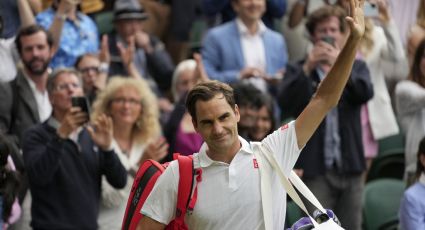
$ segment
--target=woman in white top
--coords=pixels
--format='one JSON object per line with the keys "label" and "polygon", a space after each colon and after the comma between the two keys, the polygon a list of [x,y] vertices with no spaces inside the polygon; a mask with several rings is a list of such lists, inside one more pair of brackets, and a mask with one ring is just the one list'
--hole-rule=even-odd
{"label": "woman in white top", "polygon": [[[377,140],[393,135],[398,134],[399,130],[388,89],[386,83],[386,77],[393,77],[396,73],[399,78],[403,78],[407,75],[408,69],[407,61],[401,40],[395,23],[392,19],[386,1],[384,0],[369,0],[370,4],[378,8],[378,15],[367,15],[365,23],[366,27],[365,33],[359,51],[361,58],[366,62],[369,69],[374,91],[374,97],[368,101],[367,106],[362,108],[362,114],[363,136],[365,147],[365,153],[367,161],[370,166],[371,159],[377,155],[378,151]],[[379,21],[380,26],[375,25],[375,20]]]}
{"label": "woman in white top", "polygon": [[147,159],[161,160],[167,153],[168,145],[163,137],[161,137],[161,130],[159,120],[159,113],[157,100],[155,96],[151,91],[147,83],[142,79],[115,77],[110,80],[106,87],[97,97],[91,119],[96,119],[96,117],[103,113],[107,114],[112,118],[114,127],[113,132],[113,147],[122,163],[128,172],[128,179],[126,187],[120,190],[113,189],[104,179],[102,182],[102,199],[99,218],[99,229],[121,229],[121,225],[133,181],[133,178],[138,169],[140,164]]}

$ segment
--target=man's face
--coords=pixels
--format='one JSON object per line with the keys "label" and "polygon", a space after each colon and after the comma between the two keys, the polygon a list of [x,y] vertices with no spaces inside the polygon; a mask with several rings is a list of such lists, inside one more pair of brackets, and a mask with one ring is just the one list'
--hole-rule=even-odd
{"label": "man's face", "polygon": [[243,20],[255,21],[260,20],[265,11],[265,0],[235,0],[237,1],[232,1],[233,8],[237,15]]}
{"label": "man's face", "polygon": [[195,104],[197,120],[193,122],[195,129],[203,138],[210,150],[226,152],[239,144],[237,126],[237,124],[240,119],[240,115],[237,106],[233,108],[229,105],[223,95],[219,94],[210,100],[206,101],[199,100]]}
{"label": "man's face", "polygon": [[343,34],[340,29],[340,24],[338,18],[334,16],[332,16],[321,22],[316,25],[313,36],[313,43],[315,43],[319,41],[324,37],[330,37],[334,38],[335,42],[340,46],[342,45],[343,38]]}
{"label": "man's face", "polygon": [[48,44],[47,40],[47,36],[44,32],[40,31],[36,33],[28,36],[21,36],[20,41],[22,47],[21,52],[21,58],[26,70],[33,75],[40,75],[44,74],[47,69],[51,59],[53,55],[51,48]]}
{"label": "man's face", "polygon": [[254,126],[257,119],[258,113],[258,109],[251,105],[247,105],[245,106],[240,106],[239,109],[241,117],[239,124],[239,127],[242,129],[250,129]]}
{"label": "man's face", "polygon": [[88,94],[95,90],[94,88],[95,86],[95,82],[98,77],[99,73],[100,60],[97,58],[93,56],[85,56],[79,63],[77,68],[81,73],[83,84],[84,92]]}
{"label": "man's face", "polygon": [[121,38],[122,38],[126,41],[128,41],[130,37],[136,34],[136,32],[141,31],[143,31],[143,22],[139,19],[123,19],[115,22],[115,27],[117,31]]}
{"label": "man's face", "polygon": [[74,96],[83,96],[83,91],[79,79],[75,74],[71,73],[63,73],[56,77],[53,91],[49,94],[49,98],[52,105],[53,109],[64,112],[70,109],[72,106],[71,98]]}

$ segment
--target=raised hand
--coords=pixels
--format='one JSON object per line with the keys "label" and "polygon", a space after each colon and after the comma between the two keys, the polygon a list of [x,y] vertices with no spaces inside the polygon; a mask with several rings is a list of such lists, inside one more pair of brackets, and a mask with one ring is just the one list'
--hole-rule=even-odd
{"label": "raised hand", "polygon": [[111,145],[113,137],[113,126],[112,119],[104,114],[101,114],[97,119],[93,121],[91,125],[87,127],[88,130],[91,137],[93,141],[100,149],[104,151],[108,150]]}
{"label": "raised hand", "polygon": [[198,81],[203,82],[209,80],[209,78],[204,67],[201,54],[197,53],[194,53],[193,55],[194,61],[195,59],[196,65],[195,74]]}
{"label": "raised hand", "polygon": [[116,43],[123,63],[126,68],[132,63],[133,63],[133,58],[135,50],[135,40],[134,36],[133,36],[128,39],[128,44],[126,48],[121,42]]}
{"label": "raised hand", "polygon": [[354,38],[360,39],[364,35],[365,29],[364,14],[363,10],[364,2],[366,0],[349,0],[350,9],[349,10],[349,16],[346,17],[346,20],[351,30],[350,36]]}
{"label": "raised hand", "polygon": [[102,36],[101,44],[101,48],[99,54],[99,59],[101,62],[110,63],[110,53],[108,43],[108,37],[106,34]]}
{"label": "raised hand", "polygon": [[82,112],[80,107],[71,107],[65,115],[57,131],[57,135],[58,134],[60,138],[64,139],[68,138],[71,133],[88,121],[88,114],[84,112]]}
{"label": "raised hand", "polygon": [[389,23],[389,22],[391,18],[390,13],[388,8],[388,4],[386,0],[376,0],[375,3],[377,4],[379,12],[379,19],[381,22],[385,24]]}

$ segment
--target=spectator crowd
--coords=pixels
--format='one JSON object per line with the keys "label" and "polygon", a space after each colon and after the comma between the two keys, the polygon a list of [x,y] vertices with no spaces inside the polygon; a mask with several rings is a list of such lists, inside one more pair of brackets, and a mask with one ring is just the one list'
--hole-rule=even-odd
{"label": "spectator crowd", "polygon": [[[335,74],[334,64],[346,57],[340,57],[356,32],[347,17],[353,17],[353,3],[361,0],[45,0],[0,0],[0,229],[120,229],[134,177],[140,165],[149,158],[163,163],[171,161],[175,152],[188,156],[203,151],[205,134],[197,124],[197,115],[185,108],[186,99],[194,87],[215,80],[230,86],[240,118],[237,122],[237,134],[248,142],[241,142],[239,148],[245,150],[249,141],[257,142],[271,136],[279,141],[272,133],[288,122],[291,133],[297,130],[293,121],[304,114],[315,97],[327,89],[326,78]],[[395,177],[405,184],[406,193],[398,198],[397,224],[404,230],[423,229],[425,225],[425,204],[422,196],[425,191],[425,0],[364,0],[364,34],[354,48],[355,56],[348,79],[337,105],[329,110],[305,144],[300,146],[298,159],[290,157],[294,162],[293,169],[326,208],[332,209],[345,229],[363,230],[364,191],[370,180],[368,174],[381,156],[383,140],[394,137],[401,138],[402,173]],[[234,181],[233,162],[219,162],[208,159],[207,164],[226,164],[230,189],[235,189],[250,174],[240,176]],[[73,102],[77,96],[87,105],[87,110]],[[290,148],[277,145],[279,150],[283,154]],[[248,215],[236,221],[253,221]],[[307,209],[312,212],[316,208],[307,204]],[[195,222],[193,226],[202,226],[202,222]]]}

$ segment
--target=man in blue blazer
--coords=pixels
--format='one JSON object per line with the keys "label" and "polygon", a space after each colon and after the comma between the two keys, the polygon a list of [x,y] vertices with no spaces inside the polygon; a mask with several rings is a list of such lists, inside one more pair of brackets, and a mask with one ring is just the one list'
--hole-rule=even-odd
{"label": "man in blue blazer", "polygon": [[232,5],[237,16],[234,20],[214,28],[209,31],[206,36],[203,43],[202,54],[204,65],[208,76],[213,79],[228,83],[232,83],[244,79],[250,79],[259,89],[264,89],[268,87],[266,83],[280,78],[285,68],[287,61],[287,49],[282,35],[271,30],[266,27],[261,20],[261,18],[265,11],[265,0],[255,1],[232,0]]}

